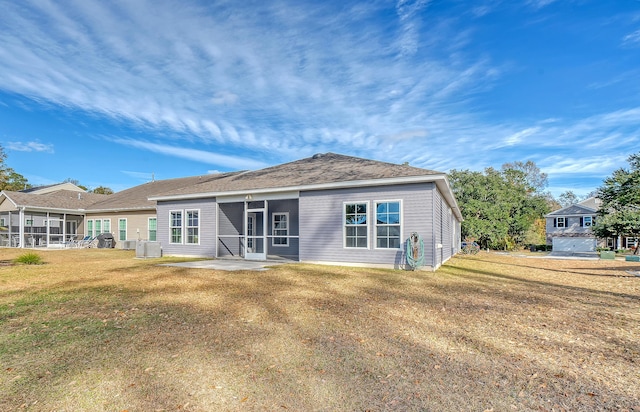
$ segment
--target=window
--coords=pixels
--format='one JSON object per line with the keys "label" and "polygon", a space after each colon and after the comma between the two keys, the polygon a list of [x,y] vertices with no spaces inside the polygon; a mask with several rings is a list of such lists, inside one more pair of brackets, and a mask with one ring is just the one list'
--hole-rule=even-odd
{"label": "window", "polygon": [[636,247],[638,243],[638,239],[633,237],[626,237],[626,247],[629,248],[634,248]]}
{"label": "window", "polygon": [[352,248],[368,248],[368,226],[367,211],[368,203],[364,202],[364,203],[344,203],[345,218],[344,221],[345,247]]}
{"label": "window", "polygon": [[25,219],[25,225],[28,226],[33,226],[33,219]]}
{"label": "window", "polygon": [[95,235],[97,236],[104,232],[102,232],[102,222],[100,219],[96,219],[94,223],[95,226],[94,227]]}
{"label": "window", "polygon": [[592,217],[590,216],[584,216],[583,219],[583,226],[586,227],[591,227],[593,223]]}
{"label": "window", "polygon": [[557,218],[556,219],[556,227],[560,228],[564,228],[565,226],[565,217],[559,217]]}
{"label": "window", "polygon": [[401,248],[401,242],[400,207],[400,201],[393,201],[391,202],[380,202],[376,203],[376,248]]}
{"label": "window", "polygon": [[87,233],[86,235],[91,237],[95,236],[93,234],[93,223],[94,223],[93,219],[89,219],[88,221],[87,219]]}
{"label": "window", "polygon": [[286,212],[284,213],[272,213],[272,236],[273,234],[272,243],[273,246],[289,246],[288,239],[288,213]]}
{"label": "window", "polygon": [[170,243],[182,243],[182,211],[171,211],[170,214]]}
{"label": "window", "polygon": [[103,233],[109,233],[111,232],[111,228],[110,226],[111,220],[109,219],[104,219],[103,222]]}
{"label": "window", "polygon": [[0,227],[4,227],[6,226],[6,222],[5,218],[0,218]]}
{"label": "window", "polygon": [[149,217],[151,218],[148,218],[148,240],[151,241],[156,241],[157,237],[157,218],[153,217],[154,218]]}
{"label": "window", "polygon": [[125,218],[120,218],[118,221],[118,225],[119,241],[123,241],[127,240],[127,219]]}
{"label": "window", "polygon": [[186,210],[186,244],[199,244],[199,210]]}

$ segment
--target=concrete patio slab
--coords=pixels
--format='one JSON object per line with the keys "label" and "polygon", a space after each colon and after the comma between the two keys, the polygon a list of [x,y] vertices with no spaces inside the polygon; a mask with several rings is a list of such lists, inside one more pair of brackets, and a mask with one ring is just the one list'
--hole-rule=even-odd
{"label": "concrete patio slab", "polygon": [[240,259],[217,259],[213,260],[207,260],[188,262],[161,264],[161,266],[165,266],[189,268],[206,269],[229,271],[266,271],[270,267],[290,263],[289,261],[277,260],[255,261]]}

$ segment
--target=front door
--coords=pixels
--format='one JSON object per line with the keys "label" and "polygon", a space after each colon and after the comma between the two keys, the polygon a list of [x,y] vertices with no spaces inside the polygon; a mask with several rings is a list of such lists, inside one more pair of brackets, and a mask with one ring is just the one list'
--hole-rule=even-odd
{"label": "front door", "polygon": [[245,259],[252,260],[266,260],[266,232],[265,209],[247,209],[245,215],[245,225],[246,229],[245,242]]}

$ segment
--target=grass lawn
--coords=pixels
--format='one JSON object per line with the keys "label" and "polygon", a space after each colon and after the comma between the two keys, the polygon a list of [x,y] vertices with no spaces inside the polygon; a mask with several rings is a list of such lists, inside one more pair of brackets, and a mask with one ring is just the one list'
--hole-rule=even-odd
{"label": "grass lawn", "polygon": [[[225,411],[229,410],[360,411],[402,410],[453,411],[557,411],[602,410],[640,411],[640,279],[625,271],[640,270],[639,262],[546,260],[486,253],[454,258],[435,273],[346,268],[298,264],[279,266],[265,272],[228,272],[155,266],[166,259],[136,260],[131,251],[90,249],[40,252],[45,265],[0,265],[0,410],[61,411]],[[0,261],[10,261],[25,251],[0,249]]]}

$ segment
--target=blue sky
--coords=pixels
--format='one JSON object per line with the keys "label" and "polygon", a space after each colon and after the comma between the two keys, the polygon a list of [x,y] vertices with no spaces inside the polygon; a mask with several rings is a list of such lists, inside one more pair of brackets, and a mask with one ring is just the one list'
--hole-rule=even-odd
{"label": "blue sky", "polygon": [[0,0],[0,142],[8,157],[6,163],[34,184],[49,184],[72,178],[89,187],[108,186],[118,191],[147,181],[212,172],[260,168],[328,151],[439,170],[499,168],[505,162],[533,160],[549,177],[549,190],[556,195],[568,189],[582,195],[595,189],[614,169],[625,166],[627,156],[640,150],[640,1],[418,1],[186,1]]}

